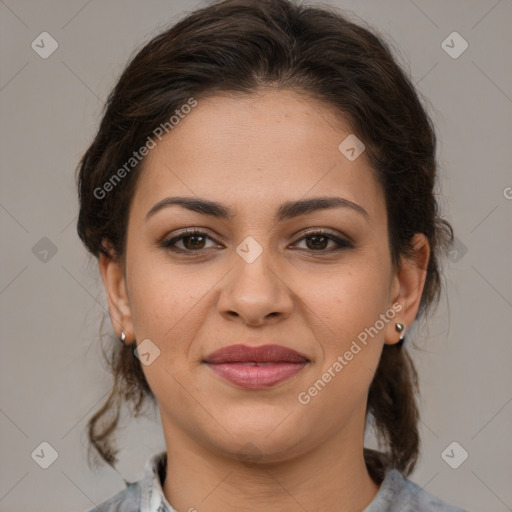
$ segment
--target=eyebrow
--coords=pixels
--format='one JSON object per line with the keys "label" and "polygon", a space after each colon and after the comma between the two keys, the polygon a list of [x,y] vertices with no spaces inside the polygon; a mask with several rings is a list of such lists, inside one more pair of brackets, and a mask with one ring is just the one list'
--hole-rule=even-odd
{"label": "eyebrow", "polygon": [[[275,219],[278,222],[293,218],[316,211],[337,208],[348,208],[359,213],[369,220],[369,214],[363,207],[349,200],[336,196],[334,197],[319,197],[294,201],[288,201],[281,204],[276,212]],[[177,205],[197,213],[227,220],[231,219],[236,215],[236,211],[220,203],[202,198],[197,198],[177,196],[178,197],[167,197],[156,203],[146,214],[146,220],[161,210],[172,205]]]}

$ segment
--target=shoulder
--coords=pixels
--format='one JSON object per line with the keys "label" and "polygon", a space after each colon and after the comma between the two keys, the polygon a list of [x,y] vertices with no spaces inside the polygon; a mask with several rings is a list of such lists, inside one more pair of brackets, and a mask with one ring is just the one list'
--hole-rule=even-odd
{"label": "shoulder", "polygon": [[127,484],[127,487],[115,495],[98,505],[94,508],[87,511],[88,512],[140,512],[141,494],[141,488],[139,482]]}
{"label": "shoulder", "polygon": [[137,481],[130,483],[125,480],[126,486],[124,489],[102,503],[87,511],[88,512],[141,512],[142,509],[146,512],[155,512],[163,510],[170,512],[176,512],[165,499],[162,488],[162,483],[164,478],[166,467],[166,452],[164,451],[155,454],[148,459],[142,473],[141,478]]}
{"label": "shoulder", "polygon": [[468,512],[468,511],[449,504],[430,493],[414,482],[406,478],[396,469],[387,470],[384,480],[378,493],[372,502],[364,512]]}

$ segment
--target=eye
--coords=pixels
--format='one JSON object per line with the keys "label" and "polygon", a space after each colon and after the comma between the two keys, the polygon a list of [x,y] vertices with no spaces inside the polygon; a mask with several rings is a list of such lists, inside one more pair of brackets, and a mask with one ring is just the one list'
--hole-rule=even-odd
{"label": "eye", "polygon": [[[314,252],[325,253],[329,253],[348,248],[354,248],[352,243],[337,236],[327,231],[321,230],[308,232],[308,233],[297,241],[296,243],[300,242],[304,240],[306,245],[306,249]],[[334,248],[328,249],[325,247],[329,242],[334,242]]]}
{"label": "eye", "polygon": [[[204,232],[197,230],[187,230],[179,235],[161,243],[161,246],[170,250],[177,252],[198,252],[206,248],[205,245],[206,239],[214,240]],[[178,247],[178,243],[182,243],[183,247]]]}
{"label": "eye", "polygon": [[[219,247],[217,243],[209,247],[206,246],[207,239],[216,242],[205,232],[195,229],[190,229],[168,240],[164,240],[160,245],[165,248],[174,252],[189,253],[198,253],[212,247]],[[317,230],[309,232],[295,243],[295,245],[300,242],[305,241],[305,250],[318,253],[330,253],[341,250],[354,247],[352,243],[324,230]],[[335,247],[328,248],[329,241],[333,243]],[[299,247],[300,251],[304,249]],[[179,244],[183,245],[180,248]]]}

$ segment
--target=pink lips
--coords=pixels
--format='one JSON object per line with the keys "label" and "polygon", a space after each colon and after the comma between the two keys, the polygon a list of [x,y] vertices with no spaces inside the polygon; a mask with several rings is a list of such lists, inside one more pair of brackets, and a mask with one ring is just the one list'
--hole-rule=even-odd
{"label": "pink lips", "polygon": [[228,381],[240,387],[248,389],[260,389],[269,387],[290,378],[301,370],[309,361],[306,357],[293,350],[277,345],[266,345],[254,347],[239,344],[222,348],[209,355],[204,361],[217,374]]}

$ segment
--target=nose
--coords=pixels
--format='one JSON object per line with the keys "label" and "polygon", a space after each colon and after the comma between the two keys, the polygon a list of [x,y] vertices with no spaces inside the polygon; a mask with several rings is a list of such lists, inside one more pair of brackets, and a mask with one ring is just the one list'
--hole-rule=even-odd
{"label": "nose", "polygon": [[233,267],[226,277],[218,303],[218,309],[220,314],[230,321],[237,320],[251,326],[260,326],[265,324],[279,322],[290,316],[293,309],[293,292],[285,281],[283,273],[272,267],[270,259],[266,257],[267,248],[256,260],[249,263],[235,253],[233,257]]}

